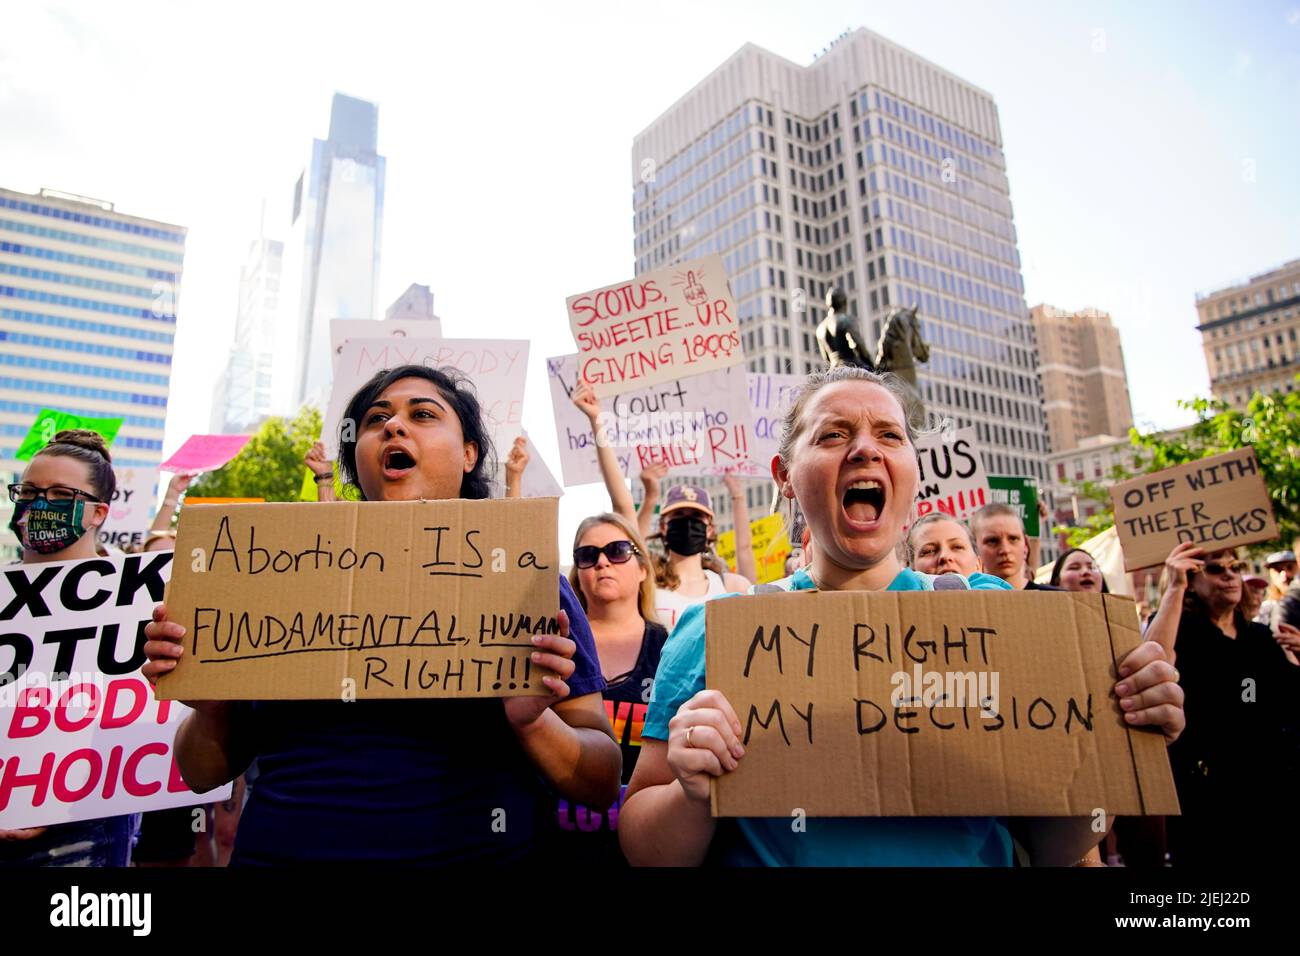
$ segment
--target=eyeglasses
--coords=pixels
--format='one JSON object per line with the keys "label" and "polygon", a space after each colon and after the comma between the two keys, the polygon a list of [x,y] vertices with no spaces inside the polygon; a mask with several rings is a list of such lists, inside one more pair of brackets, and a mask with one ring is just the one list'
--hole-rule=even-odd
{"label": "eyeglasses", "polygon": [[48,502],[55,502],[72,501],[79,497],[86,499],[93,502],[102,503],[102,499],[85,491],[65,486],[53,486],[46,488],[40,488],[34,485],[22,483],[8,485],[9,496],[14,503],[33,502],[38,498],[43,498]]}
{"label": "eyeglasses", "polygon": [[613,564],[624,564],[634,555],[641,553],[634,543],[629,540],[617,540],[602,547],[590,546],[583,546],[574,549],[574,562],[577,568],[584,569],[595,567],[602,553]]}
{"label": "eyeglasses", "polygon": [[1204,572],[1210,575],[1217,576],[1227,573],[1239,574],[1247,568],[1247,563],[1243,561],[1237,561],[1229,564],[1223,564],[1216,562],[1207,562],[1204,566]]}

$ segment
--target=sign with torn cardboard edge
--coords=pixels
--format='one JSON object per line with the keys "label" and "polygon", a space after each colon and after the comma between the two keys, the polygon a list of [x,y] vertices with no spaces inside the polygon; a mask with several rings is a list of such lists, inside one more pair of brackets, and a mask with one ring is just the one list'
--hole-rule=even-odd
{"label": "sign with torn cardboard edge", "polygon": [[533,633],[558,634],[559,582],[557,499],[535,499],[301,503],[185,507],[178,526],[177,565],[166,596],[169,617],[188,629],[177,667],[158,681],[158,695],[169,700],[434,698],[546,695],[541,678],[551,674],[531,663]]}
{"label": "sign with torn cardboard edge", "polygon": [[789,817],[797,808],[812,816],[1088,816],[1100,807],[1109,815],[1175,814],[1179,811],[1163,735],[1151,729],[1129,729],[1113,693],[1117,663],[1140,642],[1132,599],[1095,593],[956,592],[799,592],[715,600],[707,603],[707,686],[721,691],[738,713],[746,751],[736,770],[711,782],[713,816]]}
{"label": "sign with torn cardboard edge", "polygon": [[1191,542],[1211,551],[1273,540],[1279,534],[1265,480],[1253,448],[1246,447],[1116,483],[1110,489],[1116,527],[1128,572],[1162,564],[1177,544]]}
{"label": "sign with torn cardboard edge", "polygon": [[721,255],[712,255],[661,268],[612,285],[567,297],[566,304],[571,330],[578,348],[578,372],[581,380],[591,384],[597,397],[604,397],[712,370],[740,365],[744,359],[736,309]]}

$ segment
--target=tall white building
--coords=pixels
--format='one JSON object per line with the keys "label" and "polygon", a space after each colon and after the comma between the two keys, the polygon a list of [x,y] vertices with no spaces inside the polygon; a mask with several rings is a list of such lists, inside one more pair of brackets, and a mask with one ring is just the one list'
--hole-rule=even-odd
{"label": "tall white building", "polygon": [[326,402],[333,373],[329,344],[329,321],[336,319],[371,319],[376,316],[386,159],[377,153],[378,106],[337,92],[333,97],[328,139],[313,141],[311,159],[293,187],[291,233],[285,249],[284,281],[289,294],[277,352],[274,386],[276,411],[292,414],[305,401]]}
{"label": "tall white building", "polygon": [[[0,189],[0,469],[7,484],[17,480],[25,464],[14,457],[38,413],[45,407],[94,418],[123,418],[123,425],[110,449],[115,466],[155,468],[161,460],[186,233],[185,227],[116,212],[112,203],[45,190],[35,195]],[[7,526],[12,507],[6,494],[0,507],[0,541],[12,547],[14,539]]]}
{"label": "tall white building", "polygon": [[[916,305],[932,358],[918,370],[920,391],[933,418],[949,417],[978,431],[989,473],[1045,478],[1046,437],[1032,328],[1025,302],[997,110],[991,95],[867,29],[843,35],[808,67],[747,43],[634,138],[631,159],[637,273],[716,252],[725,256],[750,370],[803,374],[822,364],[813,332],[824,315],[826,289],[840,286],[873,350],[889,307]],[[753,488],[750,506],[766,506],[767,492]]]}
{"label": "tall white building", "polygon": [[214,433],[236,434],[253,428],[274,411],[272,388],[274,369],[276,326],[278,320],[284,244],[263,236],[250,244],[249,252],[241,269],[238,305],[234,339],[225,370],[215,386],[211,426]]}

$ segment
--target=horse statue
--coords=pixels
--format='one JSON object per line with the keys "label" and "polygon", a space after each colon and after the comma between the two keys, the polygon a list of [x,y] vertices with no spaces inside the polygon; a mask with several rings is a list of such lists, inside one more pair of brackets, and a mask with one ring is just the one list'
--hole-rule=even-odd
{"label": "horse statue", "polygon": [[891,372],[909,385],[914,392],[917,388],[916,362],[927,363],[929,358],[929,348],[922,336],[916,306],[908,308],[895,307],[888,312],[884,321],[873,364],[878,372]]}
{"label": "horse statue", "polygon": [[829,366],[849,365],[872,369],[872,361],[856,323],[847,310],[847,297],[841,289],[833,288],[826,293],[827,315],[817,327],[815,335],[821,354]]}

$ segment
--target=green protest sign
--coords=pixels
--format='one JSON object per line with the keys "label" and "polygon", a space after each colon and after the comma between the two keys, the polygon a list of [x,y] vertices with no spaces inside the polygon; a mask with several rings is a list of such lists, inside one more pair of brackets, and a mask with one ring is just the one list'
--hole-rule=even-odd
{"label": "green protest sign", "polygon": [[1036,489],[1032,479],[1018,476],[995,476],[989,475],[988,479],[990,490],[991,502],[1005,504],[1018,510],[1028,537],[1037,537],[1040,532]]}
{"label": "green protest sign", "polygon": [[67,429],[88,429],[100,434],[110,446],[124,422],[122,418],[100,418],[76,415],[53,409],[45,408],[40,411],[14,457],[19,460],[28,461],[42,448],[49,443],[58,432]]}

